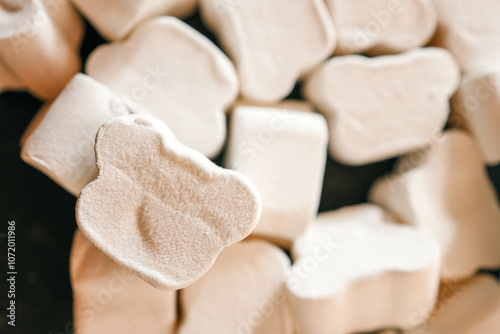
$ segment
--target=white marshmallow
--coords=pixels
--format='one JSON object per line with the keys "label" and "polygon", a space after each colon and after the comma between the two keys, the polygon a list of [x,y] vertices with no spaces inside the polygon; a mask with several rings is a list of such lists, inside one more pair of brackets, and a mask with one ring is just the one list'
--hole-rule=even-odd
{"label": "white marshmallow", "polygon": [[439,248],[436,242],[431,236],[412,227],[396,223],[380,208],[368,203],[318,215],[318,219],[294,245],[293,254],[296,259],[286,282],[296,323],[298,334],[341,334],[370,331],[391,327],[407,327],[410,323],[411,315],[421,308],[430,310],[436,299],[439,285],[439,267],[440,259]]}
{"label": "white marshmallow", "polygon": [[256,186],[262,198],[263,206],[262,216],[254,233],[289,243],[296,237],[301,235],[311,221],[316,217],[321,193],[327,153],[327,126],[323,117],[315,113],[263,107],[242,107],[235,108],[231,116],[229,145],[226,152],[225,166],[240,172],[249,178]]}
{"label": "white marshmallow", "polygon": [[500,67],[497,63],[497,65],[474,71],[469,72],[464,75],[460,86],[453,99],[452,108],[454,112],[454,116],[458,116],[461,124],[457,124],[471,132],[476,139],[478,143],[485,161],[488,165],[496,165],[500,163],[500,130]]}
{"label": "white marshmallow", "polygon": [[281,249],[264,241],[246,241],[230,246],[222,252],[209,272],[198,281],[180,292],[180,297],[184,315],[184,321],[179,328],[179,334],[219,333],[278,334],[294,334],[293,324],[283,285],[285,273],[290,268],[290,261]]}
{"label": "white marshmallow", "polygon": [[500,233],[500,209],[494,189],[486,173],[479,150],[469,135],[459,130],[448,130],[428,152],[416,152],[401,160],[395,171],[395,176],[382,178],[373,185],[369,196],[371,201],[390,209],[407,222],[426,230],[438,239],[443,255],[441,276],[446,279],[458,279],[472,276],[479,268],[490,267],[495,268],[500,266],[500,244],[498,240]]}
{"label": "white marshmallow", "polygon": [[70,82],[52,104],[44,106],[31,123],[21,141],[23,145],[21,155],[23,160],[44,173],[72,194],[76,196],[80,193],[81,189],[97,176],[94,148],[95,136],[99,127],[106,121],[114,117],[126,115],[130,112],[125,102],[121,100],[103,85],[83,74],[77,74]]}
{"label": "white marshmallow", "polygon": [[75,5],[92,24],[99,33],[106,39],[111,41],[120,40],[126,37],[139,24],[146,20],[157,16],[168,15],[186,17],[192,14],[196,8],[197,0],[136,0],[132,1],[112,0],[71,0]]}
{"label": "white marshmallow", "polygon": [[210,158],[214,157],[221,151],[226,135],[226,121],[224,111],[237,98],[238,86],[236,74],[230,61],[212,42],[183,22],[171,17],[160,17],[146,22],[137,27],[125,41],[117,42],[97,48],[90,56],[86,66],[87,73],[119,94],[125,94],[134,102],[147,108],[152,115],[165,122],[183,144],[199,151]]}
{"label": "white marshmallow", "polygon": [[447,333],[460,334],[497,333],[500,329],[500,286],[498,281],[488,275],[480,274],[456,285],[456,291],[446,291],[440,294],[440,299],[431,317],[427,323],[415,330],[405,331],[406,334],[443,334]]}
{"label": "white marshmallow", "polygon": [[373,0],[369,1],[361,0],[325,0],[332,16],[338,36],[336,54],[367,53],[373,55],[389,54],[407,51],[413,48],[425,45],[433,35],[436,29],[437,21],[436,12],[431,0]]}
{"label": "white marshmallow", "polygon": [[155,289],[125,269],[119,266],[108,257],[92,245],[78,230],[74,237],[70,261],[70,274],[73,291],[74,307],[74,325],[76,334],[106,334],[110,333],[131,334],[141,333],[156,334],[174,334],[177,317],[176,293]]}
{"label": "white marshmallow", "polygon": [[404,54],[371,58],[356,55],[333,58],[309,77],[304,87],[304,94],[328,120],[330,131],[330,154],[340,162],[351,165],[359,165],[371,163],[406,153],[430,143],[445,125],[449,112],[449,99],[459,84],[459,71],[450,54],[445,50],[434,48],[412,50]]}
{"label": "white marshmallow", "polygon": [[80,69],[81,61],[78,50],[83,34],[83,22],[71,5],[66,1],[42,0],[16,1],[1,0],[0,6],[0,91],[7,89],[25,89],[37,97],[43,99],[54,99],[67,83]]}
{"label": "white marshmallow", "polygon": [[244,98],[262,102],[276,102],[283,98],[291,92],[297,79],[317,65],[332,53],[336,40],[333,24],[323,0],[298,1],[282,0],[255,0],[249,1],[235,0],[200,0],[202,18],[207,26],[215,32],[223,47],[235,62],[241,85],[241,93]]}
{"label": "white marshmallow", "polygon": [[183,288],[194,282],[207,272],[223,248],[243,239],[256,227],[260,215],[261,205],[257,190],[246,178],[236,172],[220,168],[201,154],[180,144],[169,129],[161,122],[153,117],[144,115],[132,115],[113,119],[101,126],[96,137],[96,163],[99,169],[98,177],[81,191],[76,208],[77,222],[83,234],[100,249],[117,263],[124,266],[155,287],[170,290]]}
{"label": "white marshmallow", "polygon": [[496,0],[477,0],[473,1],[465,0],[432,0],[435,6],[438,17],[438,27],[436,35],[431,44],[448,49],[453,54],[463,71],[467,71],[477,69],[481,67],[493,64],[499,62],[500,52],[500,21],[497,14],[500,13],[500,2]]}

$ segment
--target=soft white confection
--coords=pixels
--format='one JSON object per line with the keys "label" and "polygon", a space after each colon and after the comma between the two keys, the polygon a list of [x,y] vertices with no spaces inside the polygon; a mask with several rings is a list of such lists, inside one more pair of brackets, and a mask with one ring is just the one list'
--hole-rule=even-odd
{"label": "soft white confection", "polygon": [[132,102],[146,107],[152,115],[163,121],[183,144],[198,151],[211,158],[215,157],[221,150],[226,137],[226,120],[224,112],[236,99],[238,92],[238,80],[232,63],[211,41],[183,22],[173,17],[161,17],[149,20],[137,27],[126,40],[105,45],[98,48],[91,54],[86,65],[87,73],[119,94],[127,95]]}
{"label": "soft white confection", "polygon": [[244,98],[261,102],[277,102],[289,94],[292,90],[296,81],[302,76],[329,56],[333,51],[336,39],[333,24],[323,0],[296,1],[284,0],[255,0],[249,1],[235,0],[200,0],[202,18],[208,27],[214,31],[224,49],[235,62],[241,85],[241,93]]}
{"label": "soft white confection", "polygon": [[432,0],[435,6],[438,17],[438,29],[432,45],[442,47],[447,49],[453,54],[463,71],[467,71],[477,69],[481,67],[493,64],[498,62],[500,57],[500,21],[497,14],[500,13],[500,2],[497,0],[477,0],[473,1],[467,0]]}
{"label": "soft white confection", "polygon": [[254,233],[289,243],[302,234],[310,222],[315,219],[319,204],[326,161],[328,133],[325,120],[321,115],[307,111],[299,111],[276,108],[241,106],[235,108],[231,116],[229,142],[225,158],[225,166],[240,172],[249,178],[256,186],[262,198],[263,208],[262,216]]}
{"label": "soft white confection", "polygon": [[456,114],[460,122],[459,126],[470,131],[477,141],[485,161],[488,165],[496,165],[500,163],[500,63],[496,65],[465,73],[460,86],[452,101],[452,109]]}
{"label": "soft white confection", "polygon": [[302,237],[295,242],[293,249],[294,263],[286,281],[298,334],[342,334],[373,331],[386,328],[415,326],[419,323],[411,323],[412,314],[423,308],[430,311],[436,299],[439,286],[439,269],[440,259],[439,248],[435,240],[429,235],[411,226],[397,223],[380,208],[370,204],[362,204],[326,213],[322,213]]}
{"label": "soft white confection", "polygon": [[308,78],[303,90],[304,94],[328,120],[330,132],[330,154],[340,162],[351,165],[367,164],[410,152],[429,143],[440,133],[446,122],[449,112],[449,99],[459,85],[459,71],[452,57],[447,51],[436,48],[414,49],[404,54],[369,58],[357,55],[335,57],[328,61]]}
{"label": "soft white confection", "polygon": [[428,150],[411,154],[401,160],[395,169],[393,176],[385,176],[375,183],[370,192],[370,200],[391,210],[406,222],[426,230],[437,238],[443,255],[441,275],[446,279],[461,279],[471,276],[480,268],[500,268],[500,209],[494,189],[485,170],[479,149],[469,135],[460,130],[449,130]]}
{"label": "soft white confection", "polygon": [[197,0],[125,0],[71,0],[75,5],[105,39],[113,41],[122,39],[128,35],[138,24],[150,18],[163,15],[169,15],[182,17],[186,17],[192,14],[196,8]]}
{"label": "soft white confection", "polygon": [[81,62],[78,49],[83,36],[83,22],[72,6],[68,1],[44,0],[0,0],[0,92],[4,90],[20,90],[25,89],[38,98],[48,100],[55,98],[73,76],[80,70]]}
{"label": "soft white confection", "polygon": [[114,262],[99,250],[77,230],[74,237],[70,260],[70,274],[73,293],[75,334],[107,334],[111,333],[130,334],[144,333],[153,334],[173,334],[177,319],[176,292],[159,290],[151,286]]}
{"label": "soft white confection", "polygon": [[449,333],[458,334],[491,334],[500,332],[500,286],[498,280],[488,275],[482,274],[473,277],[456,285],[457,287],[456,291],[448,291],[444,294],[440,294],[440,298],[432,315],[427,323],[414,330],[405,331],[404,334],[445,334]]}
{"label": "soft white confection", "polygon": [[400,53],[426,44],[436,31],[437,19],[436,12],[431,0],[325,0],[334,22],[338,38],[335,53],[340,54],[365,53],[373,55]]}
{"label": "soft white confection", "polygon": [[81,189],[97,176],[97,170],[95,163],[94,143],[97,130],[104,122],[112,118],[129,114],[130,112],[125,101],[121,100],[108,88],[84,74],[77,74],[64,89],[54,102],[50,105],[45,105],[29,126],[22,140],[21,158],[26,162],[44,173],[72,194],[76,196],[80,193]]}
{"label": "soft white confection", "polygon": [[180,326],[178,334],[220,333],[275,334],[294,334],[293,324],[283,285],[285,274],[290,268],[290,260],[282,250],[276,246],[263,241],[256,240],[237,243],[227,248],[220,254],[212,268],[198,281],[180,292],[183,317],[183,322]]}
{"label": "soft white confection", "polygon": [[146,115],[132,115],[112,119],[101,126],[96,137],[95,152],[99,172],[98,177],[81,191],[76,207],[76,218],[81,231],[94,244],[117,263],[128,268],[134,273],[155,287],[170,290],[180,289],[191,284],[207,272],[223,248],[243,239],[256,227],[261,211],[261,202],[256,189],[245,177],[234,171],[226,170],[217,166],[200,153],[181,144],[161,121]]}

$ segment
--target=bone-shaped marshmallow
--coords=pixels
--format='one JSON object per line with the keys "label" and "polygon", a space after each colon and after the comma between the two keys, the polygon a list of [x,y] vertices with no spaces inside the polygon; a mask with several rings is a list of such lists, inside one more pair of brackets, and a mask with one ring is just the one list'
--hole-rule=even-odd
{"label": "bone-shaped marshmallow", "polygon": [[335,54],[367,53],[373,55],[400,53],[426,44],[435,32],[437,21],[436,12],[431,0],[377,0],[373,1],[357,0],[325,0],[334,22],[338,37],[337,46],[335,50]]}
{"label": "bone-shaped marshmallow", "polygon": [[481,274],[473,277],[465,281],[451,285],[455,286],[454,290],[448,288],[441,293],[435,309],[428,322],[418,328],[413,330],[405,331],[405,334],[444,334],[448,333],[461,334],[498,333],[500,326],[500,285],[498,281],[488,275]]}
{"label": "bone-shaped marshmallow", "polygon": [[95,145],[96,161],[99,171],[98,177],[81,191],[76,208],[77,222],[84,235],[113,260],[129,269],[147,282],[156,287],[170,290],[183,288],[200,278],[211,266],[223,248],[243,239],[256,227],[261,211],[261,203],[256,189],[245,177],[236,172],[218,167],[200,153],[179,143],[171,132],[161,121],[146,115],[132,115],[113,119],[102,125],[98,132]]}
{"label": "bone-shaped marshmallow", "polygon": [[500,65],[495,65],[478,70],[465,73],[460,86],[452,100],[452,111],[454,112],[450,121],[453,125],[461,127],[471,132],[477,141],[482,152],[485,162],[490,165],[496,165],[500,163],[500,125]]}
{"label": "bone-shaped marshmallow", "polygon": [[431,142],[445,125],[449,112],[449,100],[459,83],[459,71],[450,54],[445,50],[434,48],[412,50],[404,54],[371,58],[355,55],[333,58],[309,77],[304,87],[304,94],[328,120],[330,132],[330,154],[340,162],[352,165],[367,164],[410,152]]}
{"label": "bone-shaped marshmallow", "polygon": [[436,35],[431,44],[440,47],[448,49],[454,56],[463,71],[467,71],[481,68],[498,62],[500,55],[500,20],[498,20],[498,14],[500,11],[500,3],[496,0],[478,0],[474,1],[462,0],[456,0],[452,1],[444,0],[432,0],[435,6],[438,18],[438,27]]}
{"label": "bone-shaped marshmallow", "polygon": [[105,39],[112,41],[123,39],[139,24],[146,20],[157,16],[168,15],[182,17],[186,17],[190,15],[194,12],[196,6],[197,0],[136,0],[132,1],[112,0],[71,0],[75,5]]}
{"label": "bone-shaped marshmallow", "polygon": [[151,286],[114,262],[99,250],[77,230],[74,237],[70,260],[70,274],[73,291],[74,305],[74,325],[76,334],[104,334],[110,333],[133,334],[139,333],[158,334],[173,334],[177,319],[176,292],[159,290]]}
{"label": "bone-shaped marshmallow", "polygon": [[226,121],[224,111],[236,98],[238,91],[237,77],[233,66],[227,57],[210,41],[185,23],[173,17],[162,17],[149,20],[137,27],[126,40],[99,47],[90,56],[86,66],[87,73],[119,94],[125,94],[134,102],[147,108],[152,115],[166,123],[183,145],[196,149],[210,158],[214,157],[221,151],[226,135]]}
{"label": "bone-shaped marshmallow", "polygon": [[78,50],[83,34],[83,22],[72,6],[68,1],[44,0],[31,0],[27,1],[13,0],[0,0],[0,91],[7,89],[25,89],[37,97],[43,99],[54,99],[68,82],[80,69],[81,62]]}
{"label": "bone-shaped marshmallow", "polygon": [[235,107],[231,117],[229,144],[226,153],[225,166],[238,171],[247,176],[256,186],[261,196],[263,204],[262,216],[254,233],[287,243],[303,233],[309,223],[315,219],[319,204],[326,161],[328,132],[325,120],[321,115],[315,113],[274,108],[256,107],[242,107]]}
{"label": "bone-shaped marshmallow", "polygon": [[392,327],[408,327],[412,314],[421,308],[431,309],[436,299],[439,283],[439,267],[440,259],[439,248],[435,240],[429,235],[410,226],[398,224],[380,208],[369,204],[365,204],[320,214],[318,219],[294,245],[293,254],[296,260],[286,281],[298,334],[342,334],[358,332],[365,332]]}
{"label": "bone-shaped marshmallow", "polygon": [[27,129],[22,141],[21,157],[26,162],[43,172],[68,191],[76,196],[80,193],[81,189],[97,176],[97,170],[95,163],[94,143],[97,131],[104,122],[112,118],[129,114],[129,109],[125,101],[121,100],[108,88],[84,74],[77,74],[64,89],[52,104],[44,106]]}
{"label": "bone-shaped marshmallow", "polygon": [[297,79],[317,65],[332,53],[335,43],[335,35],[334,28],[323,0],[298,1],[280,0],[255,0],[249,1],[235,0],[200,0],[202,19],[215,32],[223,47],[235,62],[241,85],[241,93],[244,98],[264,102],[275,102],[283,98],[290,93]]}
{"label": "bone-shaped marshmallow", "polygon": [[370,200],[391,210],[406,222],[426,230],[437,238],[443,255],[442,277],[446,279],[459,279],[471,276],[480,268],[487,267],[495,268],[500,266],[500,245],[498,241],[500,234],[500,209],[494,189],[486,173],[479,150],[469,135],[459,130],[449,130],[428,150],[411,154],[401,160],[395,168],[394,176],[384,177],[375,183],[370,192]]}
{"label": "bone-shaped marshmallow", "polygon": [[290,260],[280,248],[263,241],[257,240],[238,243],[227,248],[220,254],[215,263],[208,273],[195,283],[179,292],[183,311],[184,320],[179,329],[179,334],[218,333],[279,334],[294,334],[293,324],[283,285],[285,273],[290,268]]}

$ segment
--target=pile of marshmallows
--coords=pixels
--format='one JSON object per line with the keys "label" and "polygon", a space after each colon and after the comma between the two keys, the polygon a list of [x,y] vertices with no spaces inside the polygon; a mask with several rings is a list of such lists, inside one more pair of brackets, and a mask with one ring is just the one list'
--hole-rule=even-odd
{"label": "pile of marshmallows", "polygon": [[[71,255],[71,278],[74,292],[76,333],[219,334],[338,334],[396,329],[413,334],[500,333],[500,286],[493,276],[477,274],[478,270],[500,268],[500,206],[484,166],[500,164],[500,1],[488,0],[111,0],[0,0],[0,90],[26,90],[47,102],[34,119],[22,139],[22,158],[77,197],[76,214],[78,226]],[[379,179],[370,190],[367,203],[317,215],[327,154],[347,165],[363,165],[402,155],[392,174]],[[82,20],[75,8],[110,42],[93,50],[81,74],[79,49],[83,33]],[[222,49],[177,17],[189,17],[198,5],[203,22],[216,36]],[[300,79],[305,101],[283,100]],[[211,162],[225,146],[224,169]],[[289,250],[293,263],[282,249]],[[454,129],[442,131],[447,123]]]}

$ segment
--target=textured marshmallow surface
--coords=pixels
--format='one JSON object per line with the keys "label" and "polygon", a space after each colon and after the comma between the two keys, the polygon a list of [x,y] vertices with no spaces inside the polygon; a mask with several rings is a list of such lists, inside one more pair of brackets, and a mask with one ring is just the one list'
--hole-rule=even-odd
{"label": "textured marshmallow surface", "polygon": [[435,236],[439,242],[443,255],[442,278],[457,279],[471,276],[480,268],[495,268],[500,266],[500,244],[498,240],[500,233],[500,209],[494,189],[486,173],[479,150],[469,135],[459,130],[448,130],[429,151],[412,154],[400,161],[395,170],[395,175],[382,178],[373,185],[369,196],[371,201],[390,209],[407,222],[424,229]]}
{"label": "textured marshmallow surface", "polygon": [[212,42],[183,22],[171,17],[162,17],[149,20],[137,27],[125,41],[113,43],[99,47],[91,54],[86,66],[87,73],[119,94],[127,95],[132,101],[147,108],[152,115],[165,122],[182,144],[197,150],[211,158],[216,156],[222,148],[226,134],[226,122],[224,111],[236,98],[238,90],[237,76],[230,61]]}
{"label": "textured marshmallow surface", "polygon": [[132,1],[114,0],[71,0],[75,5],[85,16],[102,36],[108,40],[119,40],[125,37],[140,23],[150,18],[162,15],[170,15],[184,17],[188,16],[194,12],[196,6],[197,0],[136,0]]}
{"label": "textured marshmallow surface", "polygon": [[99,176],[81,191],[76,208],[77,221],[83,234],[107,255],[155,287],[166,289],[180,289],[194,282],[209,269],[223,248],[246,237],[255,227],[260,216],[261,204],[257,191],[247,179],[238,173],[218,167],[201,154],[180,144],[169,129],[160,121],[150,116],[142,115],[134,115],[113,119],[102,126],[98,132],[95,146],[97,165],[99,169]]}
{"label": "textured marshmallow surface", "polygon": [[367,53],[373,55],[399,53],[426,44],[435,32],[437,21],[436,12],[431,0],[325,0],[333,19],[338,36],[336,54]]}
{"label": "textured marshmallow surface", "polygon": [[477,141],[485,161],[488,165],[496,165],[500,163],[500,123],[500,65],[495,65],[464,74],[461,84],[453,99],[452,109],[459,118],[460,124],[457,124],[471,132]]}
{"label": "textured marshmallow surface", "polygon": [[438,27],[436,35],[431,44],[448,49],[454,55],[463,71],[467,71],[477,69],[481,67],[493,64],[499,62],[500,52],[500,21],[497,16],[500,12],[500,2],[496,0],[477,0],[473,1],[467,0],[432,0],[435,6],[438,16]]}
{"label": "textured marshmallow surface", "polygon": [[327,151],[327,128],[325,120],[321,115],[307,111],[298,111],[274,108],[256,107],[236,107],[231,117],[229,145],[226,152],[225,166],[238,171],[247,176],[256,186],[261,196],[263,204],[263,212],[255,233],[289,242],[302,233],[317,214],[322,187]]}
{"label": "textured marshmallow surface", "polygon": [[294,245],[293,254],[296,259],[286,283],[290,295],[291,303],[299,334],[326,334],[363,332],[392,327],[405,327],[409,325],[411,315],[422,307],[431,308],[435,301],[439,284],[439,262],[440,258],[438,245],[432,237],[412,227],[396,223],[379,207],[367,203],[319,215],[317,220]]}
{"label": "textured marshmallow surface", "polygon": [[434,312],[429,321],[421,327],[414,330],[405,331],[405,334],[445,334],[449,333],[458,334],[475,334],[498,333],[500,329],[500,285],[498,281],[492,277],[481,274],[455,285],[455,290],[450,290],[440,294],[440,299]]}
{"label": "textured marshmallow surface", "polygon": [[263,241],[245,241],[233,245],[225,249],[219,256],[214,265],[205,276],[195,283],[180,292],[182,308],[185,317],[178,334],[221,333],[276,334],[294,334],[293,325],[291,315],[286,300],[283,283],[286,270],[290,268],[290,261],[283,251],[275,246]]}
{"label": "textured marshmallow surface", "polygon": [[173,334],[177,318],[176,293],[156,289],[118,265],[99,250],[77,230],[74,237],[70,261],[70,273],[74,299],[74,320],[75,334],[106,334],[110,333],[133,334],[139,333],[158,334]]}
{"label": "textured marshmallow surface", "polygon": [[334,28],[323,0],[298,1],[282,0],[263,0],[241,1],[200,0],[202,18],[208,27],[216,33],[223,47],[235,62],[241,85],[241,93],[245,98],[263,102],[275,102],[287,96],[291,91],[296,80],[302,75],[317,65],[332,53],[335,42]]}
{"label": "textured marshmallow surface", "polygon": [[77,74],[70,82],[51,105],[46,105],[33,120],[26,132],[21,154],[23,160],[43,172],[68,191],[76,196],[80,193],[81,189],[97,176],[94,148],[95,136],[99,127],[106,121],[112,118],[129,114],[125,102],[116,97],[108,88],[83,74]]}
{"label": "textured marshmallow surface", "polygon": [[359,165],[375,162],[409,152],[430,142],[441,130],[446,122],[449,111],[449,99],[459,84],[459,71],[451,55],[444,50],[436,48],[415,49],[404,54],[371,58],[355,55],[340,57],[335,57],[327,62],[308,78],[304,87],[304,94],[327,118],[330,130],[330,152],[333,157],[341,162],[352,165]]}
{"label": "textured marshmallow surface", "polygon": [[55,98],[73,76],[79,71],[81,62],[78,50],[83,34],[83,22],[72,6],[66,0],[56,4],[58,8],[54,9],[54,3],[47,0],[0,0],[0,91],[8,89],[26,89],[38,98],[46,100]]}

